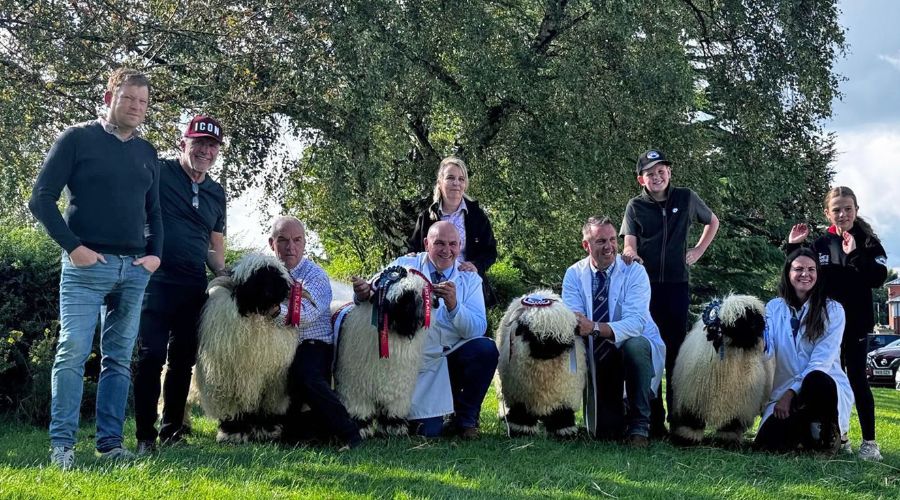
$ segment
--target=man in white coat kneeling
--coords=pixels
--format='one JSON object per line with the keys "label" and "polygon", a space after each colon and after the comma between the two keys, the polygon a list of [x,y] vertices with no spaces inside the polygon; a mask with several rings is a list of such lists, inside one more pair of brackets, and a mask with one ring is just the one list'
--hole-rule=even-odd
{"label": "man in white coat kneeling", "polygon": [[[650,287],[648,276],[642,265],[636,262],[627,266],[618,254],[617,228],[607,217],[590,217],[582,228],[582,246],[589,255],[568,268],[563,281],[563,301],[578,316],[578,333],[585,338],[589,370],[584,401],[585,424],[590,435],[599,439],[625,439],[631,446],[644,447],[648,445],[650,422],[650,403],[660,382],[665,358],[665,346],[649,313]],[[623,384],[627,394],[627,423],[623,393]]]}
{"label": "man in white coat kneeling", "polygon": [[[412,431],[425,436],[456,435],[464,439],[472,439],[478,436],[479,418],[482,403],[493,377],[498,361],[499,353],[493,340],[484,336],[487,326],[482,281],[477,272],[460,270],[458,259],[460,248],[460,235],[452,223],[440,220],[431,226],[425,240],[425,252],[398,258],[387,266],[401,266],[416,269],[429,278],[434,285],[433,292],[440,306],[434,310],[424,350],[424,361],[414,390],[409,418]],[[372,294],[372,284],[354,277],[353,284],[356,301],[369,300]],[[452,412],[454,417],[445,425],[444,417]]]}

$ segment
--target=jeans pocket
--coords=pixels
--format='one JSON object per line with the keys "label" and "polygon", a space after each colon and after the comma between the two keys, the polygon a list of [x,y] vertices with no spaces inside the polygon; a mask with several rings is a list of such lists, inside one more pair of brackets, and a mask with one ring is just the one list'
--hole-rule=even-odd
{"label": "jeans pocket", "polygon": [[98,258],[93,264],[92,264],[85,266],[79,266],[72,262],[70,257],[65,257],[69,260],[69,264],[73,269],[82,270],[86,270],[91,269],[98,266],[101,262]]}

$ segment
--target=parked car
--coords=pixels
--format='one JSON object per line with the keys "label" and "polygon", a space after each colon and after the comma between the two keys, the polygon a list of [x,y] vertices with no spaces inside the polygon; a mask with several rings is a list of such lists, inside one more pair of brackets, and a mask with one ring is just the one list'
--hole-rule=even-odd
{"label": "parked car", "polygon": [[866,371],[868,381],[872,384],[884,384],[896,386],[898,367],[900,364],[900,340],[896,340],[886,346],[875,350],[868,354]]}
{"label": "parked car", "polygon": [[884,347],[893,342],[900,339],[900,335],[893,333],[870,333],[868,336],[868,347],[866,352],[870,353],[875,350]]}

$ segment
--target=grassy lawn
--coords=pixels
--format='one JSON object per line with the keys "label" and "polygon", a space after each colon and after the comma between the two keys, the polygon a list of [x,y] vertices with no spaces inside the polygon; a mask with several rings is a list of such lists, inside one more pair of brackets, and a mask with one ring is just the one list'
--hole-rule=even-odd
{"label": "grassy lawn", "polygon": [[[654,443],[648,450],[632,450],[623,446],[580,440],[562,443],[542,438],[509,440],[495,416],[496,402],[491,396],[483,409],[483,436],[478,442],[436,441],[409,438],[368,441],[363,447],[344,454],[321,448],[283,448],[276,445],[225,446],[214,443],[215,424],[207,419],[197,419],[189,445],[163,451],[159,456],[119,465],[99,465],[93,457],[93,424],[83,425],[79,436],[76,470],[65,473],[47,467],[49,446],[46,430],[0,421],[0,498],[270,498],[276,497],[323,498],[386,497],[401,498],[528,497],[675,498],[900,498],[900,391],[876,389],[878,434],[885,462],[867,463],[845,455],[831,459],[732,452],[708,447],[680,451],[666,443]],[[128,447],[135,446],[132,420],[126,429]],[[854,432],[851,436],[856,450],[860,436]],[[853,430],[859,429],[854,415]]]}

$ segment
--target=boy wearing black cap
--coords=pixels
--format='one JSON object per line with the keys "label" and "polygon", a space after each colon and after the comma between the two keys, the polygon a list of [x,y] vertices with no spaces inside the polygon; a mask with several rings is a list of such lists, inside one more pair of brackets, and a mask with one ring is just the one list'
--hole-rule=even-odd
{"label": "boy wearing black cap", "polygon": [[[150,280],[144,296],[139,331],[140,346],[134,374],[135,418],[139,455],[155,451],[157,435],[166,445],[178,442],[189,429],[182,425],[198,342],[197,327],[207,284],[206,266],[217,275],[226,273],[224,257],[225,243],[226,199],[224,189],[207,174],[218,156],[223,140],[223,129],[215,119],[198,114],[188,125],[179,144],[180,152],[176,159],[161,160],[159,193],[164,231],[168,231],[163,243],[162,264]],[[161,390],[160,376],[164,362],[168,365],[163,390],[163,409],[160,431],[156,431],[157,405]]]}
{"label": "boy wearing black cap", "polygon": [[[624,238],[623,260],[627,263],[634,261],[644,263],[651,283],[650,313],[659,330],[666,346],[666,360],[665,367],[667,383],[666,398],[668,408],[672,407],[672,375],[677,354],[686,335],[690,300],[688,287],[689,267],[698,261],[715,237],[719,224],[719,220],[698,195],[690,189],[670,186],[671,163],[661,151],[652,149],[641,155],[636,165],[637,181],[642,187],[642,193],[627,204],[620,233]],[[665,433],[664,421],[665,411],[658,397],[654,402],[651,434],[658,435]],[[694,221],[704,224],[702,235],[694,247],[687,249],[688,230]]]}

